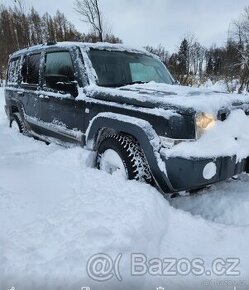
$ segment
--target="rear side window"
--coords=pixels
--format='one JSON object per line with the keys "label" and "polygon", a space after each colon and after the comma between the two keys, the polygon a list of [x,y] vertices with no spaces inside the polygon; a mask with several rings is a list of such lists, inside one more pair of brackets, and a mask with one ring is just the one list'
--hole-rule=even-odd
{"label": "rear side window", "polygon": [[8,77],[7,75],[8,83],[9,84],[17,84],[19,79],[21,67],[21,62],[20,58],[17,58],[10,60],[8,71]]}
{"label": "rear side window", "polygon": [[32,84],[34,85],[39,83],[39,76],[40,64],[41,54],[40,53],[38,54],[34,54],[26,56],[24,62],[22,70],[22,73],[23,83]]}
{"label": "rear side window", "polygon": [[49,83],[48,79],[52,79],[50,78],[53,77],[60,81],[61,80],[62,81],[66,80],[71,81],[75,80],[74,74],[74,70],[72,60],[69,52],[67,51],[63,51],[61,52],[55,52],[47,53],[46,56],[45,78],[48,81],[46,82],[48,87],[51,87]]}

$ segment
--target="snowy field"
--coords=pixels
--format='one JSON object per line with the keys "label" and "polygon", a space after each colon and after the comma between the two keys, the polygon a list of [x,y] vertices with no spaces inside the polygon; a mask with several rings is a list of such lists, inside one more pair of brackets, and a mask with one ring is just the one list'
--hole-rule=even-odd
{"label": "snowy field", "polygon": [[[188,196],[167,201],[153,187],[133,181],[126,181],[118,176],[111,176],[92,168],[93,155],[79,147],[65,148],[53,144],[48,146],[42,142],[23,136],[8,127],[8,123],[4,110],[4,100],[3,91],[0,87],[0,290],[6,290],[14,286],[16,290],[56,289],[79,290],[83,287],[90,286],[91,290],[106,289],[112,290],[116,289],[155,289],[160,286],[168,290],[190,289],[194,290],[209,289],[249,289],[249,179],[247,175],[240,176],[237,181],[231,180],[211,187],[194,196]],[[148,260],[153,258],[186,259],[203,259],[207,269],[211,269],[212,262],[218,258],[225,260],[229,258],[241,259],[236,268],[241,273],[237,276],[220,275],[207,273],[197,276],[192,273],[185,276],[181,273],[174,275],[153,275],[146,273],[139,277],[131,275],[131,253],[140,253],[147,256]],[[103,253],[115,258],[122,253],[118,271],[122,277],[122,283],[114,275],[113,279],[105,282],[94,282],[87,274],[87,264],[91,256],[98,253]]]}

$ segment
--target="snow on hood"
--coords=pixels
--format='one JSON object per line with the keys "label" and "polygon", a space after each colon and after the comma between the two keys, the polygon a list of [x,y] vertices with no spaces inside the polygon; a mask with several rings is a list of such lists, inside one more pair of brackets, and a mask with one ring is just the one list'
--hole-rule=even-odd
{"label": "snow on hood", "polygon": [[229,109],[234,104],[236,105],[246,103],[249,105],[249,95],[230,94],[203,88],[194,88],[185,86],[164,84],[152,82],[145,84],[137,84],[116,88],[107,88],[94,85],[91,85],[86,88],[87,93],[94,97],[99,94],[107,95],[115,97],[120,96],[125,104],[133,101],[137,101],[141,103],[148,103],[153,104],[157,107],[161,107],[172,106],[181,108],[192,109],[195,111],[204,112],[216,115],[219,110],[224,107]]}

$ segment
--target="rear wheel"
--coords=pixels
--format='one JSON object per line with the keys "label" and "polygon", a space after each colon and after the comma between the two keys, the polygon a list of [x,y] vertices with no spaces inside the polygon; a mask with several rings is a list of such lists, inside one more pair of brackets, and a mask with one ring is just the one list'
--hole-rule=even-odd
{"label": "rear wheel", "polygon": [[130,137],[125,135],[113,134],[105,137],[100,144],[97,151],[97,161],[96,159],[97,167],[101,170],[103,170],[110,174],[118,173],[128,179],[133,179],[145,182],[152,184],[153,178],[147,161],[142,150],[137,142]]}
{"label": "rear wheel", "polygon": [[10,123],[10,127],[17,131],[18,132],[23,133],[21,134],[26,134],[27,132],[26,126],[25,125],[19,112],[13,114],[13,118]]}

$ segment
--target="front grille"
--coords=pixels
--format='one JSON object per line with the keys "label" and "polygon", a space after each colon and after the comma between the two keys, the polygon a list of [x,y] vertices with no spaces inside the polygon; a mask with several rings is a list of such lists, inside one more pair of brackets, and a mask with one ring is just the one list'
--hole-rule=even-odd
{"label": "front grille", "polygon": [[236,110],[243,110],[248,117],[249,115],[249,106],[247,103],[246,105],[234,106],[229,110],[230,109],[221,109],[218,113],[217,119],[221,121],[225,121],[229,116],[231,112],[231,111]]}
{"label": "front grille", "polygon": [[217,119],[221,121],[225,121],[228,117],[230,113],[231,112],[227,109],[221,109],[218,113]]}
{"label": "front grille", "polygon": [[223,121],[225,121],[226,120],[228,115],[226,114],[228,113],[222,113],[220,116],[220,120]]}

